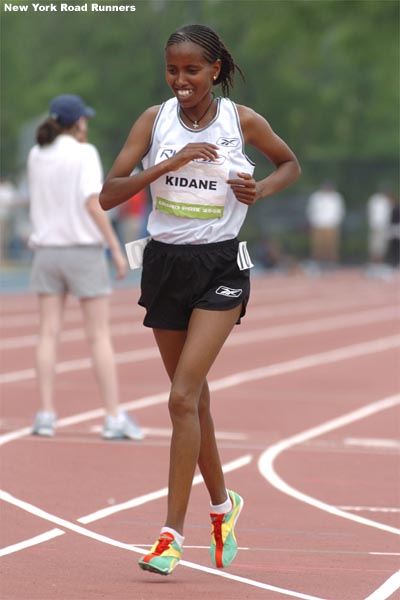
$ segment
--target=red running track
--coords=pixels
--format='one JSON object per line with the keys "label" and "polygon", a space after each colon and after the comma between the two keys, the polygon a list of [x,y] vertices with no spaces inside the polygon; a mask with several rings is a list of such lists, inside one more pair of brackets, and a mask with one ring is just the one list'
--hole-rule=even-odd
{"label": "red running track", "polygon": [[85,342],[78,302],[69,300],[59,357],[57,385],[58,429],[55,438],[48,440],[30,436],[28,430],[37,407],[33,357],[37,327],[36,299],[28,294],[1,297],[1,488],[1,600],[111,600],[196,599],[224,600],[301,598],[311,600],[380,600],[400,598],[399,495],[399,282],[367,279],[358,271],[345,271],[317,278],[254,275],[248,315],[235,329],[209,375],[215,423],[228,486],[243,494],[246,504],[236,528],[240,550],[234,563],[224,572],[212,568],[208,556],[209,531],[208,496],[199,476],[195,479],[186,523],[184,560],[170,577],[164,578],[139,570],[136,559],[153,543],[164,520],[170,427],[167,406],[168,383],[150,331],[141,326],[143,311],[137,306],[138,288],[117,290],[112,297],[112,333],[118,361],[122,401],[147,431],[144,442],[108,442],[101,439],[102,412]]}

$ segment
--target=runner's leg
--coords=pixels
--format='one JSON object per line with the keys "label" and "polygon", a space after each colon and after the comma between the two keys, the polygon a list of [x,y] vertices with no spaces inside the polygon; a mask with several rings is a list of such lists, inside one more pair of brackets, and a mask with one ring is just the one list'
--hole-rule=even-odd
{"label": "runner's leg", "polygon": [[[153,331],[168,373],[172,380],[169,402],[169,407],[173,430],[170,452],[168,511],[166,525],[181,533],[189,499],[195,469],[198,462],[207,479],[206,483],[211,495],[213,503],[223,502],[226,498],[225,488],[217,450],[211,416],[209,414],[209,397],[206,376],[239,316],[241,308],[240,306],[228,311],[211,311],[195,309],[192,314],[187,332],[180,332],[157,329]],[[206,442],[210,443],[210,449],[205,448]],[[206,460],[210,460],[210,467],[206,466]]]}

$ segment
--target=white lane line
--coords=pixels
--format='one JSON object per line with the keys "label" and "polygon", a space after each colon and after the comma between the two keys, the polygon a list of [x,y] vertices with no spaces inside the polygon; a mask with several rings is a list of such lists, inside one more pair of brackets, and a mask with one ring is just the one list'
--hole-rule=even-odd
{"label": "white lane line", "polygon": [[400,345],[400,336],[388,336],[390,337],[379,338],[368,342],[364,342],[327,351],[290,360],[275,364],[246,371],[222,378],[214,383],[211,388],[213,391],[236,385],[243,383],[298,371],[305,369],[355,358],[395,348]]}
{"label": "white lane line", "polygon": [[399,529],[344,511],[334,506],[321,501],[294,488],[284,481],[277,473],[274,468],[274,462],[279,455],[294,446],[349,424],[400,404],[400,394],[385,398],[317,426],[285,439],[271,446],[261,454],[258,464],[261,474],[271,485],[280,491],[300,501],[331,514],[391,533],[400,535]]}
{"label": "white lane line", "polygon": [[[0,316],[0,327],[3,329],[11,327],[23,327],[31,325],[38,326],[39,322],[39,315],[38,311],[27,313],[20,315],[4,315]],[[110,308],[111,319],[125,317],[139,318],[143,316],[141,310],[135,310],[135,304],[125,304],[121,305],[112,305]],[[78,307],[72,307],[65,310],[64,321],[66,323],[82,322],[82,310]]]}
{"label": "white lane line", "polygon": [[[143,408],[145,408],[167,402],[168,398],[168,392],[163,392],[158,394],[148,396],[121,404],[121,408],[128,410],[137,410]],[[73,415],[57,420],[57,429],[104,417],[104,408],[98,408],[86,412]],[[1,446],[31,434],[31,427],[25,427],[18,430],[11,431],[5,434],[0,435],[0,446]]]}
{"label": "white lane line", "polygon": [[28,548],[45,542],[65,534],[64,530],[58,529],[52,529],[48,531],[23,541],[11,545],[0,549],[0,557],[2,557]]}
{"label": "white lane line", "polygon": [[[115,359],[117,364],[133,363],[160,357],[158,350],[155,346],[150,346],[152,347],[143,348],[139,350],[124,352],[115,354]],[[66,361],[57,364],[55,370],[57,374],[92,369],[92,361],[90,357],[84,357],[84,358]],[[0,374],[0,383],[12,383],[34,379],[36,376],[36,372],[34,368],[29,368],[27,369]]]}
{"label": "white lane line", "polygon": [[373,512],[394,513],[398,513],[400,512],[400,508],[378,507],[355,506],[338,506],[339,509],[358,512]]}
{"label": "white lane line", "polygon": [[[217,440],[237,441],[243,441],[248,440],[249,436],[245,434],[236,432],[215,431],[215,435]],[[153,437],[170,438],[172,434],[172,427],[166,428],[153,428],[141,427],[142,430],[145,436],[149,435]],[[102,425],[94,425],[90,427],[90,431],[94,433],[102,433]]]}
{"label": "white lane line", "polygon": [[396,591],[400,588],[400,571],[397,571],[385,582],[381,586],[364,600],[385,600],[388,598]]}
{"label": "white lane line", "polygon": [[[164,487],[159,490],[138,497],[119,504],[113,505],[102,509],[78,519],[78,522],[85,524],[100,520],[118,512],[136,507],[151,501],[160,499],[167,496],[168,492],[168,487]],[[246,466],[252,461],[252,455],[246,455],[223,466],[224,474]],[[200,475],[196,475],[193,480],[193,485],[197,485],[203,482],[203,477]]]}
{"label": "white lane line", "polygon": [[[343,347],[274,364],[224,377],[218,380],[210,382],[210,388],[213,392],[229,388],[240,384],[290,373],[305,369],[359,357],[396,348],[400,345],[400,336],[391,336],[366,342]],[[120,404],[126,410],[136,410],[167,402],[168,396],[168,391]],[[65,427],[104,416],[104,409],[100,408],[61,419],[56,423],[58,428]],[[27,427],[13,431],[0,435],[0,446],[30,434],[32,428]]]}
{"label": "white lane line", "polygon": [[367,553],[372,555],[387,556],[400,556],[400,552],[396,553],[392,552],[375,552],[371,551]]}
{"label": "white lane line", "polygon": [[[393,310],[393,306],[385,305],[381,298],[367,296],[364,301],[357,298],[345,299],[327,299],[287,302],[265,306],[252,305],[252,310],[246,317],[246,322],[252,322],[261,319],[266,322],[279,316],[300,316],[309,313],[335,311],[357,309],[359,313],[362,310]],[[141,318],[135,322],[136,315],[128,314],[130,319],[121,323],[112,323],[123,316],[125,312],[111,309],[111,330],[112,336],[125,336],[134,333],[148,333],[143,326]],[[0,342],[0,350],[10,349],[16,349],[35,346],[38,340],[38,333],[8,337],[4,337]],[[83,326],[75,328],[62,330],[60,341],[64,343],[86,339],[86,335]],[[372,304],[384,304],[379,307],[373,307]]]}
{"label": "white lane line", "polygon": [[[333,317],[309,320],[296,324],[282,325],[254,330],[242,333],[236,331],[227,339],[226,346],[235,346],[243,344],[260,342],[273,339],[279,339],[310,334],[315,335],[323,331],[330,331],[342,328],[348,328],[394,319],[398,314],[395,308],[386,308],[384,309],[376,309]],[[158,349],[154,346],[127,352],[117,353],[114,358],[118,364],[132,363],[155,358],[159,356]],[[64,373],[79,370],[84,370],[92,368],[92,360],[88,357],[62,362],[56,365],[56,373]],[[11,383],[33,379],[36,375],[35,369],[30,368],[17,371],[6,372],[0,374],[0,383]]]}
{"label": "white lane line", "polygon": [[[90,514],[77,519],[78,522],[85,524],[91,523],[102,519],[119,512],[145,504],[152,501],[160,499],[167,496],[168,490],[167,486],[155,491],[135,498],[122,503],[110,506],[96,511]],[[44,533],[4,548],[0,549],[0,557],[4,556],[47,541],[64,534],[64,531],[57,529],[53,529]],[[252,455],[245,455],[239,458],[222,465],[223,472],[228,473],[246,466],[252,461]],[[201,475],[194,476],[193,486],[202,483],[203,479]]]}
{"label": "white lane line", "polygon": [[399,449],[400,449],[400,441],[396,439],[368,438],[358,438],[350,437],[344,439],[343,443],[347,446],[354,446],[372,448]]}
{"label": "white lane line", "polygon": [[[39,338],[38,334],[11,337],[0,340],[0,350],[7,350],[18,349],[36,346]],[[122,336],[134,334],[147,333],[146,329],[143,327],[142,323],[136,323],[125,322],[115,324],[111,323],[111,336]],[[60,336],[61,343],[71,342],[83,340],[86,340],[86,334],[83,327],[63,330]]]}
{"label": "white lane line", "polygon": [[13,496],[4,490],[0,490],[0,499],[42,519],[50,522],[64,529],[69,530],[87,537],[122,548],[142,553],[142,549],[117,541],[97,533],[91,531],[81,526],[52,514],[32,504],[17,498]]}
{"label": "white lane line", "polygon": [[[64,529],[69,530],[84,536],[103,543],[119,548],[140,554],[145,554],[147,550],[139,547],[127,544],[106,536],[97,533],[45,511],[27,502],[21,500],[0,489],[0,499],[13,505],[27,512],[45,520],[53,523]],[[180,565],[227,579],[259,588],[275,592],[302,600],[327,600],[322,598],[308,595],[263,583],[258,581],[238,576],[215,569],[209,568],[189,561],[181,560]]]}

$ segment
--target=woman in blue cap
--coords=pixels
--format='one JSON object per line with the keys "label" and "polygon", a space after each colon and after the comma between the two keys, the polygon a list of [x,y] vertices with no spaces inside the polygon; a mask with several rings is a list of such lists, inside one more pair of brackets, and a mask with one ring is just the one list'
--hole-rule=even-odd
{"label": "woman in blue cap", "polygon": [[115,362],[109,327],[109,298],[111,287],[104,249],[108,246],[119,278],[126,275],[127,264],[119,242],[106,215],[99,206],[99,195],[103,181],[102,167],[98,153],[94,146],[86,142],[88,121],[96,112],[78,96],[66,94],[54,98],[50,105],[50,116],[37,128],[37,145],[31,149],[28,160],[28,178],[32,231],[30,245],[34,251],[31,280],[33,290],[39,295],[40,331],[36,352],[36,364],[41,410],[37,413],[32,430],[33,434],[53,436],[56,423],[54,396],[54,379],[57,350],[66,297],[69,293],[80,299],[87,337],[90,345],[94,368],[106,414],[102,436],[107,439],[127,438],[142,439],[143,433],[137,424],[119,409],[119,395]]}

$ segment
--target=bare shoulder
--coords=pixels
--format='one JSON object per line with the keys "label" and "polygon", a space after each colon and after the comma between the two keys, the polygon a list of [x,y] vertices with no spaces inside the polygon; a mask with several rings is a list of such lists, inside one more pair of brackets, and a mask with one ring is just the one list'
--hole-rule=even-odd
{"label": "bare shoulder", "polygon": [[133,125],[125,142],[106,179],[111,179],[114,177],[121,177],[128,176],[138,164],[147,151],[151,142],[151,138],[154,124],[161,106],[152,106],[144,111],[137,119]]}
{"label": "bare shoulder", "polygon": [[261,115],[251,108],[247,106],[236,104],[240,120],[242,125],[250,125],[259,122],[260,120],[267,124],[266,119]]}
{"label": "bare shoulder", "polygon": [[251,108],[241,105],[237,105],[237,108],[243,135],[245,142],[251,145],[261,152],[266,156],[276,165],[289,161],[295,161],[297,164],[297,159],[287,144],[275,133],[267,120],[261,115]]}
{"label": "bare shoulder", "polygon": [[144,145],[143,151],[150,142],[151,137],[154,124],[161,106],[157,105],[146,109],[137,119],[131,128],[125,146],[131,148],[132,145]]}
{"label": "bare shoulder", "polygon": [[146,109],[140,116],[137,120],[134,126],[138,124],[138,125],[149,126],[152,128],[156,118],[160,109],[160,105],[156,105]]}
{"label": "bare shoulder", "polygon": [[261,115],[251,108],[243,105],[236,105],[237,107],[240,123],[246,142],[252,143],[257,134],[261,132],[265,135],[273,132],[267,120]]}

